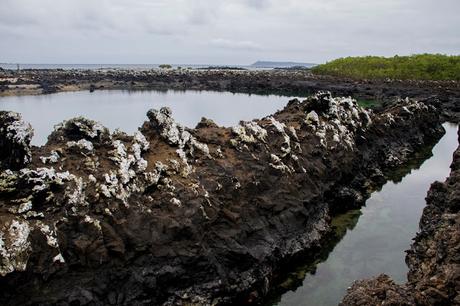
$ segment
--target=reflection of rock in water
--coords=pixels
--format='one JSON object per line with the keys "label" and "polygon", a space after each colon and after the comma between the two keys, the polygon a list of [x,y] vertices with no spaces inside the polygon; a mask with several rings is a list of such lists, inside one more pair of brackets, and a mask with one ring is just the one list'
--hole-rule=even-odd
{"label": "reflection of rock in water", "polygon": [[436,142],[432,142],[423,147],[420,151],[416,153],[414,157],[410,158],[410,159],[404,166],[400,167],[387,171],[386,174],[387,179],[395,183],[400,183],[404,177],[410,174],[413,170],[417,170],[421,167],[424,162],[433,156],[432,149]]}
{"label": "reflection of rock in water", "polygon": [[305,254],[297,260],[292,261],[289,265],[283,268],[284,273],[280,274],[270,293],[265,299],[264,304],[269,305],[279,302],[282,294],[288,291],[294,290],[303,285],[303,282],[307,274],[315,274],[317,265],[322,262],[326,261],[329,255],[334,249],[337,244],[346,234],[348,230],[353,230],[357,223],[361,214],[361,210],[357,209],[353,209],[346,213],[341,214],[334,217],[331,222],[332,231],[325,237],[321,249],[315,250],[313,252]]}
{"label": "reflection of rock in water", "polygon": [[408,282],[402,285],[395,284],[389,276],[383,274],[371,279],[356,281],[348,291],[341,304],[342,305],[453,305],[460,305],[460,198],[459,194],[460,186],[460,146],[454,154],[450,175],[444,183],[434,182],[428,192],[427,203],[420,221],[420,228],[406,257],[406,261],[409,267]]}
{"label": "reflection of rock in water", "polygon": [[[372,187],[381,183],[383,170],[400,165],[422,146],[442,134],[438,112],[433,106],[413,101],[403,101],[378,115],[362,109],[351,98],[333,98],[329,93],[320,93],[304,101],[291,100],[285,109],[261,120],[242,122],[234,128],[223,128],[206,121],[195,129],[188,129],[175,122],[169,108],[148,111],[148,119],[133,137],[117,131],[111,134],[105,127],[91,120],[77,118],[58,124],[44,147],[29,147],[31,129],[13,127],[24,126],[19,118],[5,123],[1,131],[20,131],[1,140],[15,145],[1,147],[0,206],[0,286],[0,303],[7,304],[169,304],[244,303],[257,300],[266,294],[283,265],[303,253],[329,250],[324,237],[332,232],[329,222],[332,213],[361,205]],[[16,165],[8,156],[27,156]],[[339,227],[353,225],[353,217]],[[18,115],[1,113],[4,118]]]}
{"label": "reflection of rock in water", "polygon": [[[322,249],[315,253],[308,256],[303,256],[308,259],[301,260],[292,263],[291,270],[285,268],[286,273],[280,277],[276,286],[267,299],[267,306],[279,301],[281,295],[286,292],[301,287],[307,274],[315,274],[316,268],[318,264],[327,260],[331,252],[333,252],[335,247],[342,239],[346,235],[348,230],[353,230],[357,224],[362,213],[360,209],[353,209],[346,212],[333,216],[331,223],[333,231],[325,239]],[[417,152],[404,164],[399,167],[385,171],[385,178],[396,183],[401,182],[403,178],[414,170],[419,169],[423,162],[431,157],[433,147],[436,143],[436,140],[423,147]],[[385,181],[380,181],[381,184],[373,186],[373,191],[380,191]]]}

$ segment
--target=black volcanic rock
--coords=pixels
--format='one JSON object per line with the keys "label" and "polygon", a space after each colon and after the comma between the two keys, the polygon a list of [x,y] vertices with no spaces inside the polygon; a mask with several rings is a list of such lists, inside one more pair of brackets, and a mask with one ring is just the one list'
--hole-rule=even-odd
{"label": "black volcanic rock", "polygon": [[218,128],[218,125],[212,120],[204,117],[203,116],[196,126],[195,128],[197,129],[208,128]]}
{"label": "black volcanic rock", "polygon": [[204,121],[198,129],[188,129],[175,122],[169,109],[148,111],[148,119],[133,137],[117,132],[112,134],[96,123],[80,117],[58,125],[45,146],[31,149],[32,162],[19,171],[3,171],[0,176],[0,303],[6,305],[187,305],[244,304],[255,302],[266,294],[283,264],[298,255],[321,248],[325,237],[331,230],[329,220],[333,212],[361,205],[371,186],[381,184],[383,170],[399,165],[424,144],[440,137],[443,132],[436,107],[411,100],[402,101],[380,114],[361,109],[352,98],[334,98],[328,93],[320,93],[303,101],[293,100],[281,111],[259,120],[243,122],[232,128],[219,127]]}
{"label": "black volcanic rock", "polygon": [[33,130],[30,124],[24,122],[18,113],[12,112],[0,111],[0,169],[3,170],[8,169],[17,170],[29,163],[31,158],[30,143],[33,136]]}

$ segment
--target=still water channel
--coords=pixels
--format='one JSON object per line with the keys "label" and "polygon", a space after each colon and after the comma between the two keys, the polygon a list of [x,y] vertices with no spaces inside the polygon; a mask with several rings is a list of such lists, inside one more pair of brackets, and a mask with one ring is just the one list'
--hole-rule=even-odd
{"label": "still water channel", "polygon": [[436,180],[443,181],[449,175],[453,154],[458,145],[457,134],[457,125],[445,123],[446,133],[432,149],[428,148],[424,151],[406,167],[392,173],[392,180],[388,181],[379,191],[375,191],[367,201],[366,206],[359,210],[354,210],[334,218],[333,223],[337,230],[338,237],[321,256],[322,257],[312,262],[307,257],[304,264],[292,269],[284,278],[277,291],[271,298],[268,305],[289,306],[322,306],[337,305],[345,294],[347,289],[354,280],[372,277],[382,273],[390,275],[396,282],[401,283],[406,281],[408,269],[405,263],[405,250],[408,250],[418,229],[419,221],[426,203],[425,198],[431,184]]}

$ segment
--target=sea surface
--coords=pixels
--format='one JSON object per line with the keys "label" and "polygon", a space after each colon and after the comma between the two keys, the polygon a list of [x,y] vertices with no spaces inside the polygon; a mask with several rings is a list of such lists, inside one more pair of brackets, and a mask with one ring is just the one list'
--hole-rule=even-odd
{"label": "sea surface", "polygon": [[292,269],[281,282],[277,293],[273,295],[268,304],[282,306],[336,306],[345,294],[347,289],[355,280],[372,277],[384,273],[392,277],[396,282],[401,283],[406,282],[408,269],[405,262],[406,250],[408,250],[419,228],[419,221],[426,203],[425,198],[432,183],[437,180],[442,182],[449,174],[454,152],[458,146],[457,133],[458,126],[447,123],[443,125],[447,132],[433,148],[424,151],[406,167],[392,173],[392,179],[383,186],[381,190],[375,191],[367,201],[366,206],[359,210],[353,210],[334,219],[333,224],[339,237],[318,259],[312,262],[309,258],[305,258],[304,264]]}
{"label": "sea surface", "polygon": [[99,90],[91,93],[89,91],[65,92],[46,95],[26,96],[9,96],[0,98],[0,110],[9,110],[21,113],[24,120],[30,122],[35,131],[35,135],[32,140],[33,145],[43,145],[56,124],[68,119],[81,116],[98,121],[111,130],[118,128],[130,134],[134,133],[147,119],[146,114],[149,109],[159,109],[164,106],[170,107],[177,122],[191,128],[195,127],[202,117],[210,118],[219,125],[227,127],[237,125],[240,120],[250,120],[260,118],[271,114],[283,108],[291,98],[282,96],[268,95],[235,94],[227,92],[197,91],[151,91]]}

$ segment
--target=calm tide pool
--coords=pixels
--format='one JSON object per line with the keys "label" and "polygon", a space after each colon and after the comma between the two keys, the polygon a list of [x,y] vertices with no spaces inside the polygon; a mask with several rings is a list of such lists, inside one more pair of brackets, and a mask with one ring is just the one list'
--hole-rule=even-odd
{"label": "calm tide pool", "polygon": [[297,268],[288,274],[275,295],[268,304],[283,306],[320,306],[337,305],[354,280],[371,277],[383,273],[390,275],[394,280],[400,283],[406,281],[408,269],[405,263],[405,250],[409,249],[413,238],[417,232],[419,222],[423,209],[426,205],[425,198],[430,185],[435,181],[444,181],[449,174],[453,153],[458,146],[457,135],[457,125],[445,124],[446,133],[431,151],[425,152],[418,161],[414,161],[411,168],[404,169],[395,174],[394,181],[387,182],[380,191],[374,192],[361,210],[355,210],[337,217],[333,222],[339,229],[339,238],[331,246],[320,259],[313,263],[309,263]]}
{"label": "calm tide pool", "polygon": [[264,96],[260,95],[236,94],[225,92],[197,91],[136,91],[104,90],[91,93],[87,91],[58,93],[49,95],[0,97],[0,110],[9,110],[21,113],[24,119],[32,124],[36,134],[31,142],[35,145],[41,145],[45,143],[55,124],[77,116],[83,116],[100,122],[111,130],[118,128],[128,133],[132,134],[147,120],[146,113],[149,109],[167,106],[172,109],[175,120],[184,125],[193,128],[204,117],[214,120],[218,125],[227,126],[237,125],[240,120],[250,120],[268,115],[284,107],[291,98],[271,95]]}

